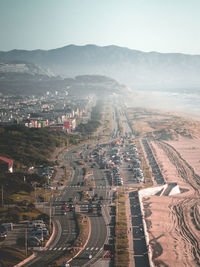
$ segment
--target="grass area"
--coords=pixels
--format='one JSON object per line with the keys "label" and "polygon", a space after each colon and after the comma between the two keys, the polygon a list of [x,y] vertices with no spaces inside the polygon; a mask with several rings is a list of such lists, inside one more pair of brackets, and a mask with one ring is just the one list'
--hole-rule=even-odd
{"label": "grass area", "polygon": [[88,191],[82,191],[81,201],[82,200],[83,201],[87,201],[91,199],[91,197],[88,193]]}
{"label": "grass area", "polygon": [[123,128],[120,113],[119,115],[119,110],[117,110],[117,114],[116,114],[119,131],[119,134],[122,135],[123,135],[123,130],[124,132]]}
{"label": "grass area", "polygon": [[61,179],[61,183],[62,182],[64,186],[66,186],[70,178],[71,172],[70,167],[71,166],[68,165],[64,166],[64,174]]}
{"label": "grass area", "polygon": [[39,189],[35,189],[37,190],[31,194],[34,195],[33,197],[35,198],[35,195],[38,203],[38,201],[41,202],[49,202],[49,201],[51,198],[56,196],[60,194],[60,190],[52,190],[40,188],[37,188]]}
{"label": "grass area", "polygon": [[[0,266],[4,266],[11,267],[18,263],[22,261],[27,257],[24,250],[16,249],[18,248],[8,247],[1,247],[0,250]],[[32,253],[30,251],[28,256]]]}
{"label": "grass area", "polygon": [[149,166],[146,160],[143,149],[142,148],[141,144],[138,138],[135,141],[138,153],[139,153],[139,156],[141,161],[141,165],[145,180],[145,184],[152,185],[152,174]]}
{"label": "grass area", "polygon": [[116,209],[116,216],[115,235],[115,251],[114,262],[114,266],[119,267],[127,267],[129,263],[128,241],[127,230],[127,221],[126,217],[125,200],[125,192],[121,190],[117,192],[115,201]]}
{"label": "grass area", "polygon": [[94,188],[95,184],[95,182],[93,178],[92,180],[89,178],[92,174],[93,176],[93,170],[89,168],[85,165],[84,164],[85,168],[84,166],[85,173],[84,178],[84,185],[87,186]]}
{"label": "grass area", "polygon": [[60,194],[60,190],[51,190],[40,188],[36,188],[35,191],[28,193],[24,191],[20,191],[16,193],[11,195],[10,197],[11,203],[18,204],[22,202],[23,201],[25,201],[27,204],[39,202],[47,202],[49,201],[51,197],[56,196],[59,194]]}
{"label": "grass area", "polygon": [[79,233],[77,238],[75,242],[72,246],[70,250],[65,251],[62,256],[51,264],[50,263],[49,267],[54,267],[61,266],[62,263],[68,261],[78,253],[86,243],[87,240],[89,235],[89,228],[90,222],[88,217],[84,215],[80,214],[75,214],[76,217],[78,228]]}
{"label": "grass area", "polygon": [[38,218],[39,215],[40,217],[43,213],[32,205],[28,205],[30,206],[14,206],[10,207],[0,208],[0,223],[6,222],[10,222],[17,223],[20,221],[27,220],[32,220],[32,218]]}
{"label": "grass area", "polygon": [[20,191],[16,193],[15,193],[10,196],[10,200],[11,199],[13,203],[18,203],[24,201],[26,201],[28,203],[34,202],[34,196],[33,192],[29,193],[24,191]]}
{"label": "grass area", "polygon": [[110,103],[105,103],[103,111],[104,125],[104,129],[103,134],[105,137],[108,136],[106,137],[110,136],[112,128],[111,120],[112,122],[111,113],[111,108]]}
{"label": "grass area", "polygon": [[104,102],[102,106],[101,116],[102,116],[101,120],[101,124],[98,128],[96,132],[95,131],[94,136],[100,138],[100,139],[104,139],[110,136],[112,128],[111,121],[111,108],[110,103],[106,102]]}
{"label": "grass area", "polygon": [[0,147],[1,155],[10,158],[14,159],[14,166],[15,170],[19,170],[25,166],[29,166],[27,167],[38,165],[49,165],[50,163],[48,159],[56,147],[58,147],[60,142],[66,142],[66,135],[60,132],[52,132],[45,128],[29,128],[19,125],[14,125],[10,126],[0,127]]}

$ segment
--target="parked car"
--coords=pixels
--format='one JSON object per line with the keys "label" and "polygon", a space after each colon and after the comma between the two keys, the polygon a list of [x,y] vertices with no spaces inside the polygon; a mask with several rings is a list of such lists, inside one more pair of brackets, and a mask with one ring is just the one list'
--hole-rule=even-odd
{"label": "parked car", "polygon": [[28,238],[28,245],[34,247],[40,246],[41,244],[41,242],[37,237],[33,236],[35,237],[31,236],[33,237]]}
{"label": "parked car", "polygon": [[1,225],[0,226],[0,240],[4,240],[7,236],[7,230],[5,226]]}
{"label": "parked car", "polygon": [[30,232],[35,234],[39,233],[42,233],[42,231],[45,236],[49,235],[49,233],[47,229],[45,228],[35,228]]}
{"label": "parked car", "polygon": [[6,239],[7,235],[7,232],[0,232],[0,240],[2,240]]}
{"label": "parked car", "polygon": [[49,185],[46,185],[42,187],[45,189],[49,189],[50,190],[55,188]]}

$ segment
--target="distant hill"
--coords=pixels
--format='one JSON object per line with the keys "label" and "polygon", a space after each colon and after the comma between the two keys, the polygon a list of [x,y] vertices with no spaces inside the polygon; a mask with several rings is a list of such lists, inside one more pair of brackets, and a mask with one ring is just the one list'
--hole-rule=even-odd
{"label": "distant hill", "polygon": [[49,92],[55,93],[56,90],[60,94],[66,94],[66,90],[71,95],[75,95],[79,96],[83,95],[87,95],[91,93],[102,96],[108,96],[109,94],[118,93],[118,94],[127,92],[127,94],[130,90],[127,86],[120,84],[115,80],[105,76],[97,75],[79,75],[74,78],[62,78],[58,76],[50,77],[46,75],[36,74],[31,74],[24,72],[0,72],[0,94],[7,95],[43,95]]}
{"label": "distant hill", "polygon": [[50,70],[57,75],[60,75],[64,77],[73,77],[80,75],[92,74],[103,75],[111,77],[134,88],[158,88],[162,89],[165,88],[200,87],[200,55],[191,55],[172,53],[144,52],[116,46],[107,46],[103,47],[92,45],[80,46],[71,45],[60,48],[46,51],[44,50],[35,50],[31,51],[21,50],[14,50],[6,52],[0,52],[0,61],[8,61],[19,60],[33,63]]}
{"label": "distant hill", "polygon": [[33,63],[29,63],[22,61],[12,61],[8,62],[0,60],[0,93],[7,94],[27,94],[25,95],[34,94],[41,94],[44,89],[49,87],[49,83],[59,79],[59,77],[55,77],[52,72],[44,68]]}
{"label": "distant hill", "polygon": [[19,61],[15,60],[15,61],[4,62],[0,60],[0,73],[13,73],[18,74],[16,73],[22,74],[24,73],[32,75],[44,75],[50,77],[54,76],[54,75],[49,69],[45,69],[40,66],[29,62]]}

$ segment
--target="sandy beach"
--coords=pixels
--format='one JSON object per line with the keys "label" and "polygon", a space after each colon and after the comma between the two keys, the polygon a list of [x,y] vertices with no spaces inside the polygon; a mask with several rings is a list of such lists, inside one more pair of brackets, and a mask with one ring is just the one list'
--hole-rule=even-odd
{"label": "sandy beach", "polygon": [[[132,122],[133,129],[140,140],[145,139],[148,143],[159,167],[166,183],[177,183],[180,192],[176,194],[167,196],[161,195],[160,196],[154,195],[143,198],[143,202],[146,222],[150,241],[150,249],[152,253],[152,260],[155,266],[161,266],[178,267],[199,266],[200,258],[200,248],[199,244],[200,236],[199,196],[200,184],[200,123],[196,116],[185,116],[178,113],[139,107],[138,106],[129,108],[129,118]],[[147,157],[144,146],[143,148],[146,159]],[[157,183],[153,180],[153,187]]]}

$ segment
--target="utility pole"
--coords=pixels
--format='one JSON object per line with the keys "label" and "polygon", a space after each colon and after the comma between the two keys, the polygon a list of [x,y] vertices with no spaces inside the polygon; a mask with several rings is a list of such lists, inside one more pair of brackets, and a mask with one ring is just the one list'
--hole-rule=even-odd
{"label": "utility pole", "polygon": [[4,197],[3,184],[1,188],[2,204],[2,209],[4,206]]}
{"label": "utility pole", "polygon": [[50,203],[49,216],[49,228],[51,234],[51,230],[52,216],[52,211],[51,200],[50,198]]}
{"label": "utility pole", "polygon": [[25,251],[27,257],[28,251],[28,246],[27,233],[27,226],[25,229]]}
{"label": "utility pole", "polygon": [[36,182],[34,185],[34,191],[35,199],[35,203],[37,203],[36,190]]}

